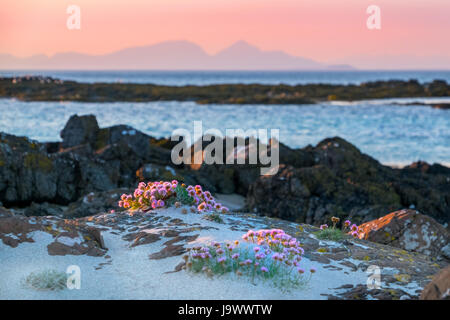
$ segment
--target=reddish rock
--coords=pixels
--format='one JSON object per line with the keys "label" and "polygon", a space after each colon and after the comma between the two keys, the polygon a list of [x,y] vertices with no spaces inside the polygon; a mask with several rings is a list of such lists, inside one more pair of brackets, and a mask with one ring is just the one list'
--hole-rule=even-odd
{"label": "reddish rock", "polygon": [[420,299],[423,300],[450,300],[450,265],[435,275],[432,280],[424,289],[421,294]]}
{"label": "reddish rock", "polygon": [[168,245],[158,252],[149,255],[149,258],[157,260],[166,258],[180,255],[186,252],[186,250],[183,245]]}
{"label": "reddish rock", "polygon": [[29,218],[19,215],[15,215],[9,211],[1,207],[0,212],[0,240],[2,240],[4,244],[14,248],[18,246],[21,242],[35,242],[31,237],[28,237],[28,233],[38,230],[42,229],[41,225],[31,222]]}
{"label": "reddish rock", "polygon": [[374,242],[380,243],[400,248],[408,251],[412,251],[435,257],[442,256],[446,257],[445,248],[448,244],[450,240],[450,236],[447,230],[432,218],[421,214],[414,210],[407,209],[393,212],[376,220],[370,221],[359,226],[361,230],[360,238]]}

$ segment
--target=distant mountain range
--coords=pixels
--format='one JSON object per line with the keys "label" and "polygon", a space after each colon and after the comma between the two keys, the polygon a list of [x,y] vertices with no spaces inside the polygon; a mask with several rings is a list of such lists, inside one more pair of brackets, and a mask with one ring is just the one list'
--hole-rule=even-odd
{"label": "distant mountain range", "polygon": [[344,64],[328,65],[306,58],[293,56],[281,51],[264,51],[244,41],[239,41],[227,48],[214,55],[207,54],[199,45],[186,41],[169,41],[147,46],[129,48],[103,55],[90,55],[73,52],[61,53],[49,57],[45,55],[35,55],[24,59],[7,54],[0,54],[0,69],[125,69],[162,70],[354,70],[352,66]]}

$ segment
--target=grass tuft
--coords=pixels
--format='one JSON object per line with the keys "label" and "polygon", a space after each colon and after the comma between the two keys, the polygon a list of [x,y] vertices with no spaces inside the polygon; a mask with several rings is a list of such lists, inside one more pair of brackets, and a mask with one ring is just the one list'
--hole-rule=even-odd
{"label": "grass tuft", "polygon": [[210,213],[212,214],[207,214],[203,216],[203,219],[223,224],[224,222],[224,221],[220,215],[221,214],[215,213]]}
{"label": "grass tuft", "polygon": [[342,230],[335,228],[327,228],[313,233],[319,238],[317,239],[324,240],[340,241],[344,239],[346,235]]}
{"label": "grass tuft", "polygon": [[53,270],[46,270],[38,272],[33,272],[25,278],[25,285],[32,289],[39,290],[61,290],[67,287],[67,279],[68,277],[66,273]]}

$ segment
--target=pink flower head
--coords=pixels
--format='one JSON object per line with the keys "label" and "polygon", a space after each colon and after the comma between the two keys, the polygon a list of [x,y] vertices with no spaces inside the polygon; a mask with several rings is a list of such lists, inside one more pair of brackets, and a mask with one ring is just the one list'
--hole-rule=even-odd
{"label": "pink flower head", "polygon": [[267,256],[263,253],[257,253],[259,254],[255,255],[255,257],[258,261],[259,260],[263,259]]}
{"label": "pink flower head", "polygon": [[142,182],[140,182],[138,186],[139,189],[144,189],[146,187],[146,183]]}
{"label": "pink flower head", "polygon": [[231,258],[234,259],[238,259],[240,255],[238,254],[240,253],[236,253],[232,255]]}
{"label": "pink flower head", "polygon": [[268,271],[269,270],[265,267],[261,267],[261,269],[260,269],[263,273],[267,273]]}
{"label": "pink flower head", "polygon": [[160,207],[164,207],[165,204],[163,200],[158,200],[157,202],[157,206]]}

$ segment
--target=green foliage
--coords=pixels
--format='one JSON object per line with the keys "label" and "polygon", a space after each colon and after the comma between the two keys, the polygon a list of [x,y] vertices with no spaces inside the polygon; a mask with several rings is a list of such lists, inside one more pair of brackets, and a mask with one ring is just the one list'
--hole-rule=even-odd
{"label": "green foliage", "polygon": [[185,187],[184,187],[180,184],[179,183],[175,189],[177,202],[178,201],[182,203],[181,204],[185,205],[189,205],[189,206],[194,204],[194,198],[189,195]]}
{"label": "green foliage", "polygon": [[346,235],[342,230],[335,228],[327,228],[313,233],[317,236],[318,239],[323,240],[341,241],[342,240],[346,237]]}
{"label": "green foliage", "polygon": [[33,289],[38,290],[61,290],[67,287],[67,279],[68,277],[66,273],[53,270],[45,270],[37,273],[34,272],[27,276],[25,280],[25,285]]}
{"label": "green foliage", "polygon": [[203,219],[219,223],[224,223],[224,222],[220,214],[216,212],[213,213],[204,215],[203,218]]}

